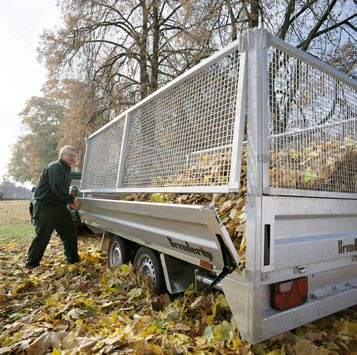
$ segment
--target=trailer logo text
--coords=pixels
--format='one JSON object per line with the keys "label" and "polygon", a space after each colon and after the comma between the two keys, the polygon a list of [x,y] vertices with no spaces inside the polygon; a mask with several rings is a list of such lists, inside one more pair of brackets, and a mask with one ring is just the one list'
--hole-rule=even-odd
{"label": "trailer logo text", "polygon": [[211,261],[213,260],[213,256],[212,253],[203,249],[194,247],[190,245],[186,242],[185,244],[181,243],[175,242],[169,237],[166,237],[173,248],[185,251],[191,253],[201,256],[203,256],[207,258]]}
{"label": "trailer logo text", "polygon": [[341,254],[357,251],[357,238],[355,238],[355,240],[354,244],[343,244],[343,241],[341,240],[338,241],[338,253]]}

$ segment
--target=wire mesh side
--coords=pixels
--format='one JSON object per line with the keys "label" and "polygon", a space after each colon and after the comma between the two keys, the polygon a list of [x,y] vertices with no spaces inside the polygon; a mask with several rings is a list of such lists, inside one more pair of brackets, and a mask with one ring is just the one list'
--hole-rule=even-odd
{"label": "wire mesh side", "polygon": [[123,137],[124,123],[124,116],[122,118],[114,122],[99,133],[88,139],[87,145],[86,160],[83,173],[82,185],[81,186],[82,190],[89,189],[115,189],[117,184],[117,178],[121,146]]}
{"label": "wire mesh side", "polygon": [[270,145],[270,186],[276,188],[334,192],[357,193],[357,159],[356,90],[348,85],[281,50],[270,47],[268,52],[269,58],[269,81]]}
{"label": "wire mesh side", "polygon": [[230,178],[230,165],[237,96],[237,91],[239,68],[239,52],[233,52],[190,76],[176,85],[168,88],[131,112],[131,121],[127,154],[124,171],[123,188],[147,188],[221,186],[227,186]]}

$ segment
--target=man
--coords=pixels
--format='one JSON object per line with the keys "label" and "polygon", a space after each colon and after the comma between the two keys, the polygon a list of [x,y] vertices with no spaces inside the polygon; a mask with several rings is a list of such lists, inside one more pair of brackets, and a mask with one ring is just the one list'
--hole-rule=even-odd
{"label": "man", "polygon": [[69,192],[70,178],[69,174],[71,167],[75,164],[77,156],[76,150],[70,146],[64,146],[60,151],[58,160],[49,164],[42,172],[34,194],[35,203],[33,212],[36,236],[30,245],[26,262],[26,267],[31,268],[35,268],[39,265],[54,229],[58,232],[62,241],[66,258],[69,263],[74,263],[79,261],[76,231],[70,213],[67,208],[67,204],[73,204],[77,208],[81,207],[78,199],[73,197]]}

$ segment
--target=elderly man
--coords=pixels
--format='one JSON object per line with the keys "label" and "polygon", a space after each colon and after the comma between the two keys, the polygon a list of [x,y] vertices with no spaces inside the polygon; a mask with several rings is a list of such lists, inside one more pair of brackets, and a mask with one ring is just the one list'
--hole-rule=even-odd
{"label": "elderly man", "polygon": [[58,160],[51,163],[43,170],[36,188],[34,196],[35,201],[34,208],[34,222],[36,235],[29,248],[25,267],[34,268],[39,265],[54,229],[58,232],[62,241],[66,258],[69,263],[74,263],[79,261],[76,231],[70,213],[67,208],[67,204],[72,203],[76,208],[80,208],[80,202],[69,193],[70,178],[69,174],[71,167],[75,164],[77,156],[76,150],[70,146],[64,146],[60,151]]}

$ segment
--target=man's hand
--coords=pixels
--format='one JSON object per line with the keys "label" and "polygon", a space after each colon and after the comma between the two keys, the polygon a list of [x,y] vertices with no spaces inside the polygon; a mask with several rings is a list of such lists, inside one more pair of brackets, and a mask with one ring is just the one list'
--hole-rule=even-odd
{"label": "man's hand", "polygon": [[78,209],[79,209],[81,205],[80,201],[76,198],[73,200],[73,203],[77,210]]}

